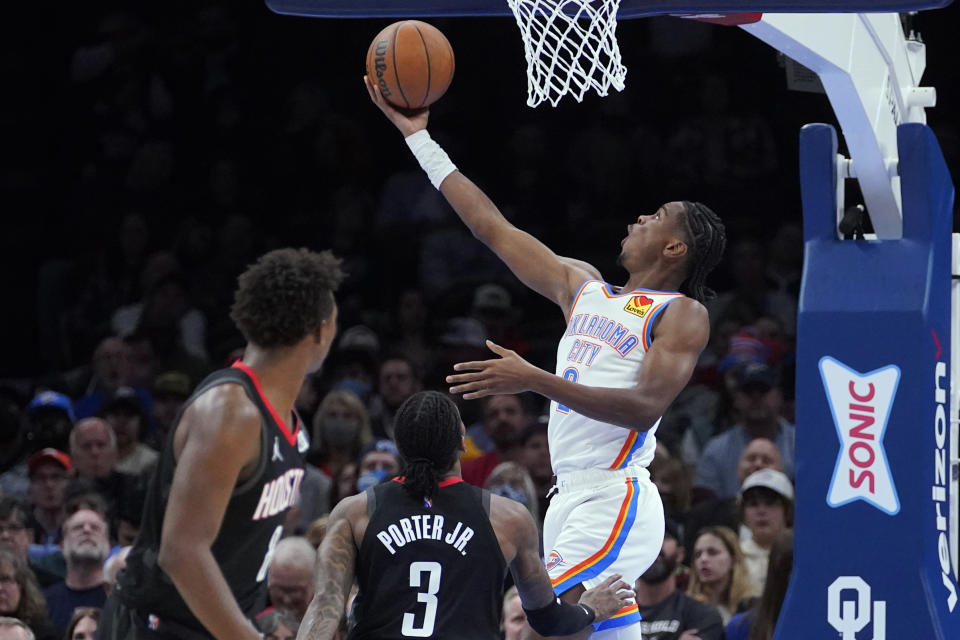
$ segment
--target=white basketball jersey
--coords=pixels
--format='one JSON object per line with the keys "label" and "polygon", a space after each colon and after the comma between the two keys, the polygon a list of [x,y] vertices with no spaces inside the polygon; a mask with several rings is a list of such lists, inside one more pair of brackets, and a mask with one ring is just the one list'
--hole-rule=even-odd
{"label": "white basketball jersey", "polygon": [[[577,383],[593,387],[628,388],[636,384],[643,361],[650,344],[654,320],[680,293],[639,289],[626,293],[617,293],[609,284],[591,279],[583,284],[574,299],[567,329],[558,346],[556,374]],[[584,417],[553,400],[551,407],[548,435],[552,466],[555,474],[588,469],[620,469],[630,466],[646,466],[652,461],[656,444],[655,434],[660,418],[647,432],[639,432]]]}

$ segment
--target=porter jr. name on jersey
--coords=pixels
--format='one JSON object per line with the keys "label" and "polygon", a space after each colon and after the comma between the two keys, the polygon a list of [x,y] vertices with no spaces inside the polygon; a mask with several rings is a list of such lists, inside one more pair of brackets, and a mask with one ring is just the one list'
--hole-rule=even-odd
{"label": "porter jr. name on jersey", "polygon": [[282,475],[264,485],[260,500],[254,513],[252,519],[257,520],[271,517],[292,506],[296,503],[304,473],[304,468],[294,468],[288,470]]}
{"label": "porter jr. name on jersey", "polygon": [[466,545],[474,535],[474,530],[458,521],[454,529],[444,536],[444,517],[438,514],[434,515],[413,515],[407,518],[401,518],[398,522],[391,524],[376,534],[377,539],[384,545],[391,555],[396,555],[396,547],[402,547],[409,543],[421,540],[431,540],[442,541],[455,547],[463,556],[467,556]]}

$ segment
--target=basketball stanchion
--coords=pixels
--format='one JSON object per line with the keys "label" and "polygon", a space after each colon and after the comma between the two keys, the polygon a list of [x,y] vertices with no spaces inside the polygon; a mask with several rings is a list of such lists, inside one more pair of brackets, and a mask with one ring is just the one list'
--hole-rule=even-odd
{"label": "basketball stanchion", "polygon": [[[768,0],[762,3],[716,0],[570,0],[266,0],[276,12],[327,17],[385,16],[408,17],[498,15],[516,18],[528,63],[528,104],[557,103],[566,94],[580,101],[591,89],[601,95],[625,88],[625,75],[615,31],[618,19],[670,14],[741,27],[818,74],[845,135],[851,158],[838,157],[837,131],[827,125],[807,125],[800,138],[805,257],[798,323],[795,569],[774,638],[780,640],[817,638],[949,640],[960,637],[960,581],[958,577],[958,476],[958,393],[953,382],[960,368],[960,284],[951,284],[951,268],[960,273],[960,241],[951,236],[954,188],[936,139],[925,123],[925,109],[935,105],[935,90],[919,85],[925,66],[926,45],[905,29],[897,13],[945,7],[951,0]],[[837,230],[843,211],[856,203],[843,203],[844,180],[858,179],[875,235],[846,241]],[[951,287],[956,291],[951,320]]]}

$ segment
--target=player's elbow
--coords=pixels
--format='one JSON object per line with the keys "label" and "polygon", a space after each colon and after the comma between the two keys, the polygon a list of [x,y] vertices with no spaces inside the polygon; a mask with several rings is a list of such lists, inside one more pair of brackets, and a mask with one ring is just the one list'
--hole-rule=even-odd
{"label": "player's elbow", "polygon": [[171,541],[166,539],[162,541],[158,552],[157,563],[160,568],[172,578],[175,578],[179,572],[186,564],[190,562],[190,549],[191,545],[186,545],[179,541]]}

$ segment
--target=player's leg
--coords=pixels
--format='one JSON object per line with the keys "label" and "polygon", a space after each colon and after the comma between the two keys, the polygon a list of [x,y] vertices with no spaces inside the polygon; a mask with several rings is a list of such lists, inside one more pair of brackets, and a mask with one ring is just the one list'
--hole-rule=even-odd
{"label": "player's leg", "polygon": [[[613,574],[620,574],[631,585],[656,558],[660,551],[664,526],[662,505],[657,490],[643,469],[636,476],[614,478],[604,486],[586,486],[559,493],[551,504],[551,511],[556,505],[563,518],[544,524],[544,537],[547,569],[556,593],[566,601],[575,603],[586,589],[594,587]],[[634,602],[607,620],[595,625],[595,637],[606,630],[636,628],[622,638],[640,637],[639,627],[640,615]]]}

